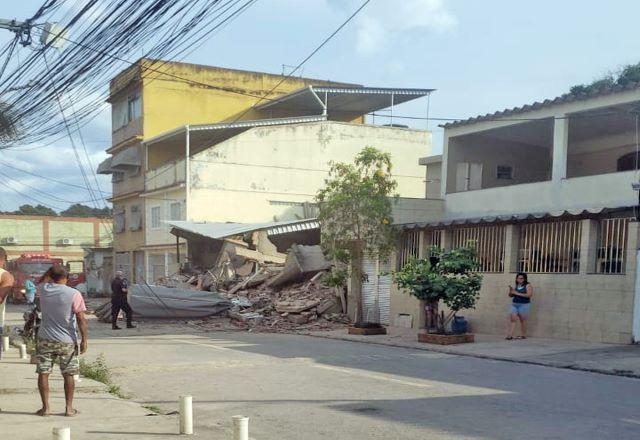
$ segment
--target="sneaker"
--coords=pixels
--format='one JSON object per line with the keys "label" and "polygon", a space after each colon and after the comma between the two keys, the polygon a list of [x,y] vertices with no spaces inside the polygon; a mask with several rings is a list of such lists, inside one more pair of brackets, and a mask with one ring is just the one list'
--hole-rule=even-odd
{"label": "sneaker", "polygon": [[112,326],[112,330],[120,330],[121,328],[119,326],[115,325],[116,326]]}
{"label": "sneaker", "polygon": [[128,324],[127,327],[129,329],[137,328],[137,326],[133,324]]}

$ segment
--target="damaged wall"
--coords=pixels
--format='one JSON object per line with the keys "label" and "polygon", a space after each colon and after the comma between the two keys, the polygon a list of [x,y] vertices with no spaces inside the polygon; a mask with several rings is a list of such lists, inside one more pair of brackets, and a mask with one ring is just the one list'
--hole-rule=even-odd
{"label": "damaged wall", "polygon": [[328,161],[352,162],[357,154],[366,146],[373,146],[392,154],[394,175],[398,183],[398,193],[403,197],[424,198],[424,170],[415,158],[431,154],[431,133],[420,130],[329,122],[317,123],[255,128],[194,156],[191,162],[191,192],[190,221],[222,221],[251,222],[291,220],[305,216],[303,202],[312,201],[318,189],[322,187],[329,168]]}

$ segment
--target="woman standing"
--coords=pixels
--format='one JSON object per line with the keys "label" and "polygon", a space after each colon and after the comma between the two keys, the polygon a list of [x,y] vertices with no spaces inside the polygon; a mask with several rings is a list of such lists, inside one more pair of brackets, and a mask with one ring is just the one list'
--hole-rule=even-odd
{"label": "woman standing", "polygon": [[517,339],[526,339],[526,322],[529,316],[531,303],[531,299],[533,295],[533,287],[528,281],[527,274],[522,272],[521,272],[516,275],[516,287],[509,286],[508,294],[512,299],[509,327],[506,339],[512,341],[516,323],[519,319],[521,326],[521,336],[517,337]]}

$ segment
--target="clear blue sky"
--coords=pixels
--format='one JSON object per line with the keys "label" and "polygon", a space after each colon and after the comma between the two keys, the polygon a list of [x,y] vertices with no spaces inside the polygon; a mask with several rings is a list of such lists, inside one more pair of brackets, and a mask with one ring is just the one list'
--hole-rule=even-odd
{"label": "clear blue sky", "polygon": [[[493,0],[372,0],[371,4],[346,28],[304,67],[303,76],[352,82],[372,86],[436,88],[431,100],[431,116],[461,118],[477,115],[560,95],[572,85],[586,82],[626,64],[640,61],[640,40],[637,29],[637,19],[640,15],[640,2],[633,0],[597,1],[593,0],[533,1]],[[363,0],[260,0],[247,13],[217,34],[184,61],[234,68],[281,73],[283,64],[296,65],[356,8]],[[73,162],[68,143],[61,142],[56,145],[31,151],[0,152],[0,159],[31,171],[79,184],[82,180]],[[94,166],[102,159],[110,137],[110,119],[107,111],[82,133],[88,141]],[[1,18],[26,18],[34,12],[43,0],[25,0],[3,5]],[[44,199],[22,183],[47,191],[52,189],[51,182],[3,169],[15,179],[13,185],[25,193]],[[35,203],[0,187],[0,210],[14,209],[21,203]],[[86,191],[54,186],[55,194],[63,200],[88,201]],[[426,101],[422,100],[396,108],[396,114],[426,116]],[[435,122],[429,124],[434,133],[433,154],[441,152],[442,132]],[[8,41],[13,34],[0,30],[0,43]],[[109,179],[101,176],[103,189],[110,190]],[[50,204],[63,207],[65,203],[49,199]],[[425,129],[425,121],[410,124]],[[70,160],[60,160],[68,154]]]}

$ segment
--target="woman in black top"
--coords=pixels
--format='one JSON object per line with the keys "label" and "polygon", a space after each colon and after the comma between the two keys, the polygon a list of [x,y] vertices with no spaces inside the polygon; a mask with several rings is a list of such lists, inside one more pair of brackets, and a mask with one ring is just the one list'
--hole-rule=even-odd
{"label": "woman in black top", "polygon": [[512,340],[515,329],[516,323],[519,319],[521,326],[521,336],[517,337],[517,339],[526,339],[526,322],[529,316],[531,299],[533,295],[533,287],[528,281],[527,274],[522,272],[516,275],[516,287],[509,286],[508,295],[513,299],[510,308],[510,320],[506,340]]}

